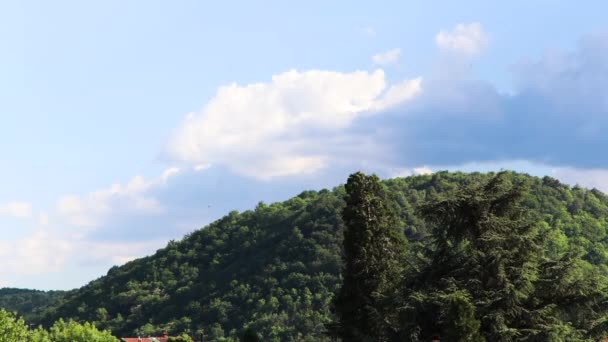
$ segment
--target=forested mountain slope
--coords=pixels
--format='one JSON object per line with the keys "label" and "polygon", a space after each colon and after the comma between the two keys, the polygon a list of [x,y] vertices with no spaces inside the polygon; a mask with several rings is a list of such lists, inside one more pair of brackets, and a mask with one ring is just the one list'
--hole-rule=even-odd
{"label": "forested mountain slope", "polygon": [[30,318],[35,316],[44,310],[50,305],[56,303],[59,299],[66,295],[67,292],[63,291],[43,291],[26,289],[8,288],[0,288],[0,307],[8,311],[14,311],[26,314],[26,318]]}
{"label": "forested mountain slope", "polygon": [[[344,188],[338,187],[331,191],[305,192],[287,201],[270,205],[260,204],[253,210],[240,213],[234,212],[177,242],[173,241],[153,255],[110,269],[107,275],[61,298],[34,319],[47,325],[60,318],[93,321],[102,328],[111,328],[116,336],[153,333],[164,330],[171,332],[204,332],[209,340],[235,340],[245,326],[250,327],[263,336],[265,341],[277,340],[324,341],[324,325],[330,322],[330,301],[340,284],[342,224],[340,213],[343,206]],[[608,260],[608,197],[598,191],[566,186],[551,178],[537,178],[510,172],[509,177],[529,180],[531,187],[524,203],[536,213],[548,231],[545,248],[547,254],[557,254],[569,248],[580,248],[588,268],[606,275]],[[392,179],[384,182],[398,203],[401,229],[411,244],[421,243],[428,234],[428,226],[416,215],[416,208],[435,194],[455,189],[458,185],[488,179],[492,174],[472,174],[440,172],[430,175]]]}

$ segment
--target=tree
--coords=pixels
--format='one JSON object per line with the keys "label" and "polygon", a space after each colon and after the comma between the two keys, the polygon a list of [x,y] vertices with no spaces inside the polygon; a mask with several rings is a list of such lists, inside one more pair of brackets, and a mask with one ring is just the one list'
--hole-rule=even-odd
{"label": "tree", "polygon": [[54,342],[87,342],[91,341],[102,342],[119,342],[117,338],[111,335],[110,331],[99,331],[93,324],[86,322],[83,325],[72,320],[66,322],[61,319],[51,327],[49,334],[50,340]]}
{"label": "tree", "polygon": [[447,341],[460,342],[482,342],[486,339],[480,334],[480,322],[475,316],[475,308],[467,291],[458,290],[446,293],[443,293],[438,296],[438,304],[442,309],[439,313],[444,326],[442,338]]}
{"label": "tree", "polygon": [[585,262],[572,253],[559,253],[549,250],[545,254],[543,241],[550,231],[549,226],[538,224],[538,218],[520,204],[527,195],[527,184],[517,182],[509,173],[502,172],[485,181],[472,183],[446,195],[437,197],[419,208],[421,215],[433,226],[431,241],[421,262],[421,271],[407,275],[404,290],[404,302],[401,307],[402,333],[413,341],[425,340],[437,333],[449,341],[510,341],[514,340],[545,341],[575,341],[601,337],[606,326],[606,288],[602,277],[588,272],[583,276]]}
{"label": "tree", "polygon": [[343,245],[344,252],[343,261],[343,283],[334,301],[334,308],[337,319],[331,327],[329,332],[345,341],[388,341],[396,328],[396,311],[393,305],[396,285],[402,272],[403,258],[405,240],[397,230],[398,222],[394,206],[376,175],[368,176],[362,173],[355,173],[349,177],[346,186],[346,206],[341,214],[345,225]]}
{"label": "tree", "polygon": [[255,331],[251,328],[250,327],[246,328],[242,335],[241,340],[241,342],[258,342],[260,341],[259,337]]}
{"label": "tree", "polygon": [[182,335],[175,337],[169,337],[167,341],[168,342],[193,342],[192,338],[187,334],[186,333],[182,333]]}
{"label": "tree", "polygon": [[15,314],[4,310],[0,308],[0,342],[28,341],[30,337],[28,330],[22,318],[17,318]]}
{"label": "tree", "polygon": [[[342,286],[344,224],[341,216],[347,189],[341,186],[330,190],[305,192],[284,202],[260,206],[258,211],[234,212],[200,230],[194,231],[179,242],[173,242],[153,255],[111,269],[107,275],[81,288],[58,295],[11,289],[0,290],[0,307],[17,312],[25,321],[49,327],[61,317],[94,322],[102,329],[111,329],[115,336],[137,336],[137,329],[150,322],[157,332],[164,330],[175,332],[205,330],[206,340],[238,341],[243,328],[251,326],[263,341],[282,340],[328,342],[327,323],[336,319],[331,308],[336,291]],[[529,184],[530,191],[524,194],[518,206],[529,208],[542,222],[534,228],[543,244],[544,254],[535,260],[536,279],[531,282],[535,290],[518,305],[528,314],[511,320],[509,326],[525,335],[529,341],[575,340],[583,338],[601,341],[608,329],[606,290],[608,283],[608,197],[601,193],[515,173],[502,174],[504,184]],[[389,298],[398,304],[398,313],[412,316],[403,320],[404,332],[437,334],[445,342],[447,337],[464,338],[476,330],[485,337],[484,297],[467,285],[475,282],[486,266],[475,261],[471,239],[460,242],[450,236],[450,253],[446,264],[432,261],[437,249],[433,236],[445,233],[437,228],[449,226],[425,220],[417,209],[426,200],[454,199],[469,186],[482,189],[496,174],[438,172],[433,174],[391,179],[382,182],[399,206],[399,226],[410,240],[407,251],[408,272],[394,283],[405,291]],[[107,321],[101,323],[98,308],[107,308]],[[481,265],[469,269],[461,265]],[[460,322],[449,317],[467,318]],[[573,205],[581,208],[569,210]],[[402,341],[415,340],[404,337]]]}
{"label": "tree", "polygon": [[480,319],[480,324],[466,324],[467,329],[477,326],[475,334],[481,332],[488,340],[495,341],[509,340],[523,333],[518,327],[526,312],[527,301],[534,292],[533,282],[538,278],[538,265],[542,252],[542,238],[538,233],[536,221],[519,204],[525,193],[524,184],[512,184],[505,173],[500,173],[488,181],[473,183],[421,206],[420,213],[433,226],[431,247],[427,251],[427,263],[420,273],[415,275],[407,282],[404,309],[405,329],[408,334],[423,339],[438,331],[452,336],[462,334],[465,327],[453,326],[460,315],[445,314],[445,303],[421,305],[417,303],[420,292],[431,300],[435,293],[459,293],[460,310],[465,310],[472,320]]}
{"label": "tree", "polygon": [[114,337],[107,331],[98,331],[95,326],[89,323],[80,324],[73,321],[64,322],[63,320],[59,320],[51,328],[49,332],[40,327],[33,330],[29,331],[23,319],[17,318],[15,314],[7,312],[4,310],[0,309],[0,342],[88,342],[92,341],[101,342],[118,342],[118,339]]}

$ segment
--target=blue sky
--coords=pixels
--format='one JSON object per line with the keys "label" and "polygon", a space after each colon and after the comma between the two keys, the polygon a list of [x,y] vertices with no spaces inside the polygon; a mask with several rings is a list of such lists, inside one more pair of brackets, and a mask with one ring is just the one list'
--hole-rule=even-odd
{"label": "blue sky", "polygon": [[608,28],[604,20],[608,7],[603,1],[570,2],[540,1],[413,1],[335,2],[317,1],[203,2],[185,1],[0,1],[0,145],[2,190],[0,194],[0,258],[0,286],[64,289],[80,286],[105,273],[110,266],[147,254],[232,210],[252,209],[258,201],[281,201],[304,190],[331,187],[343,181],[349,173],[360,169],[388,177],[445,169],[470,171],[509,168],[608,191],[608,139],[603,133],[608,126]]}

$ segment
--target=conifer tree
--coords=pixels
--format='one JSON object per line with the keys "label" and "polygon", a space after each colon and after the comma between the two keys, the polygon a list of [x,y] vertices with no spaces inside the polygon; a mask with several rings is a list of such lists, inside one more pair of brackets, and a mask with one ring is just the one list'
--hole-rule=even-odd
{"label": "conifer tree", "polygon": [[486,182],[470,184],[445,196],[436,198],[420,208],[421,215],[433,225],[432,240],[422,261],[421,272],[407,275],[404,287],[404,301],[401,306],[402,334],[412,341],[423,341],[436,334],[450,341],[585,341],[604,337],[608,320],[606,316],[607,304],[606,287],[601,280],[605,277],[584,273],[584,261],[570,253],[552,261],[543,251],[544,235],[535,217],[520,204],[526,195],[526,184],[518,183],[508,172],[501,172]]}
{"label": "conifer tree", "polygon": [[259,337],[255,331],[250,327],[246,328],[241,337],[241,341],[244,342],[258,342],[260,341]]}
{"label": "conifer tree", "polygon": [[403,265],[404,239],[397,229],[398,223],[394,206],[376,175],[368,176],[362,173],[355,173],[349,177],[346,186],[346,205],[342,214],[345,227],[343,245],[344,253],[343,284],[334,302],[337,321],[334,327],[334,333],[344,341],[354,342],[363,341],[381,342],[389,340],[395,329],[396,322],[395,289],[402,272]]}
{"label": "conifer tree", "polygon": [[[451,322],[459,317],[440,317],[438,313],[446,311],[438,304],[417,305],[418,310],[412,306],[413,298],[435,298],[435,293],[450,293],[455,289],[473,302],[474,315],[469,315],[480,321],[478,328],[487,340],[496,341],[510,340],[522,333],[518,328],[519,322],[525,314],[527,302],[534,291],[533,283],[538,278],[538,267],[542,251],[542,243],[535,220],[519,204],[525,192],[524,184],[512,184],[506,173],[500,173],[487,182],[472,184],[444,197],[437,198],[420,208],[420,213],[433,226],[432,247],[427,254],[429,263],[420,274],[413,276],[406,287],[406,302],[405,307],[406,328],[411,334],[427,330],[416,337],[422,338],[439,330],[445,332]],[[419,324],[422,317],[427,321]]]}

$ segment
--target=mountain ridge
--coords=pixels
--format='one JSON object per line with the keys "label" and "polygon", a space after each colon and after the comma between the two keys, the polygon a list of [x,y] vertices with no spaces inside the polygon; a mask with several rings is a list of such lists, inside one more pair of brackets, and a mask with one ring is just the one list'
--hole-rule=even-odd
{"label": "mountain ridge", "polygon": [[[261,203],[254,209],[239,213],[234,211],[205,227],[192,232],[179,241],[172,241],[152,255],[110,268],[107,274],[76,290],[64,293],[36,312],[20,312],[33,322],[48,325],[59,318],[94,321],[99,327],[112,329],[116,334],[153,333],[160,331],[202,333],[216,340],[236,340],[245,326],[252,328],[269,340],[290,340],[316,341],[325,339],[323,326],[331,320],[330,301],[340,283],[341,251],[340,243],[342,226],[340,215],[344,192],[341,185],[332,190],[306,191],[286,201],[269,205]],[[567,186],[550,177],[539,178],[517,173],[508,173],[513,180],[530,181],[530,193],[524,201],[551,230],[546,247],[548,253],[558,253],[568,245],[578,246],[585,249],[584,260],[602,272],[607,272],[608,244],[606,237],[608,210],[608,197],[599,191]],[[399,228],[412,244],[424,239],[429,228],[416,214],[416,207],[436,194],[453,190],[459,185],[486,179],[493,174],[439,172],[434,174],[391,179],[382,181],[394,196],[399,209]]]}

